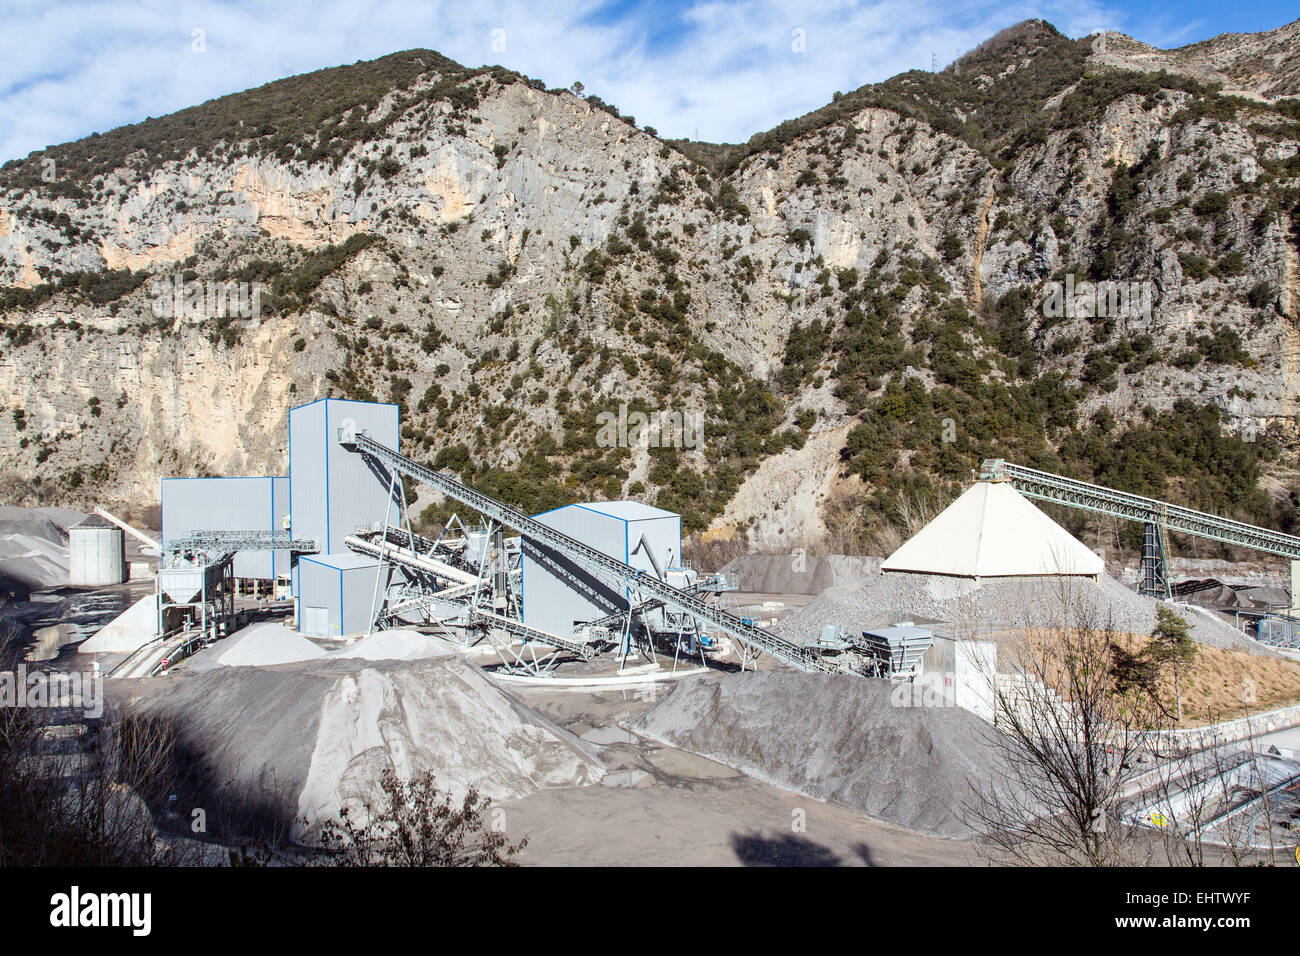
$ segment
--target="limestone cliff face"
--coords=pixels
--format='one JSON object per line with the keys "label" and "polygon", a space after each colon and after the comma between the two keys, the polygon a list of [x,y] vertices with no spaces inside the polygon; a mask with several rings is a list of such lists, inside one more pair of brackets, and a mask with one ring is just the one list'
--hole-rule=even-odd
{"label": "limestone cliff face", "polygon": [[[945,301],[962,301],[978,319],[967,347],[995,380],[1011,374],[994,347],[997,305],[1019,289],[1035,372],[1054,370],[1086,386],[1076,412],[1082,422],[1104,404],[1122,421],[1187,396],[1222,407],[1229,430],[1278,429],[1295,440],[1300,412],[1296,196],[1300,181],[1296,122],[1270,98],[1296,92],[1293,24],[1257,41],[1161,52],[1113,34],[1087,58],[1088,71],[1169,69],[1201,80],[1228,80],[1257,99],[1204,110],[1205,96],[1176,85],[1120,95],[1000,152],[911,110],[870,104],[712,172],[592,102],[489,73],[458,80],[473,96],[443,95],[449,77],[434,69],[375,101],[353,108],[313,146],[333,146],[346,118],[379,131],[347,142],[329,158],[225,141],[162,160],[145,149],[65,190],[11,177],[0,196],[0,286],[7,287],[0,346],[0,468],[8,477],[5,498],[148,503],[162,475],[282,471],[287,408],[329,393],[402,401],[411,445],[430,457],[457,443],[488,463],[512,468],[547,433],[563,446],[573,405],[596,411],[631,401],[706,414],[719,403],[717,356],[779,393],[780,427],[800,427],[807,440],[753,455],[726,516],[775,546],[825,531],[820,509],[842,483],[840,451],[854,419],[827,355],[793,388],[780,383],[792,329],[842,320],[844,290],[860,280],[878,280],[920,365],[895,374],[935,381],[924,361],[931,321]],[[1158,290],[1148,314],[1123,317],[1103,334],[1093,316],[1045,316],[1048,284],[1106,261],[1099,278],[1151,284]],[[252,320],[209,314],[177,318],[159,308],[174,282],[260,281],[264,311]],[[653,456],[643,440],[602,493],[653,493]],[[1098,388],[1095,351],[1143,335],[1156,358],[1130,373],[1119,359]],[[1173,361],[1198,336],[1229,329],[1241,344],[1231,361]],[[980,80],[981,89],[1008,90],[1028,68],[1016,61]],[[1036,107],[1053,116],[1087,80],[1063,85]],[[122,289],[70,288],[79,273],[114,277]],[[707,446],[683,457],[702,473],[715,466]]]}

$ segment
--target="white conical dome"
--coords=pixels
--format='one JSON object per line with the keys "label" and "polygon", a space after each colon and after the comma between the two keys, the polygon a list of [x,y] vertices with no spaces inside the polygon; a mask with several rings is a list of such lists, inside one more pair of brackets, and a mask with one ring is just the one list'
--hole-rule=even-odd
{"label": "white conical dome", "polygon": [[1105,568],[1102,559],[1030,502],[1005,481],[978,481],[882,563],[882,571],[925,573],[975,578],[986,577],[1063,575],[1100,575]]}

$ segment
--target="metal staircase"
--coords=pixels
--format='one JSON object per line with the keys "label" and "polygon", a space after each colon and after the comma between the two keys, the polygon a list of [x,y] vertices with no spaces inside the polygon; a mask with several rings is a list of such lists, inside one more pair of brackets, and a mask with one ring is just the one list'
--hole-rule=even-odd
{"label": "metal staircase", "polygon": [[524,538],[553,550],[589,572],[637,590],[646,597],[713,627],[754,650],[763,651],[801,670],[833,672],[843,669],[815,652],[747,622],[659,579],[584,544],[383,445],[362,432],[340,429],[338,441],[344,448],[366,456],[395,471],[426,484],[494,521],[518,531]]}

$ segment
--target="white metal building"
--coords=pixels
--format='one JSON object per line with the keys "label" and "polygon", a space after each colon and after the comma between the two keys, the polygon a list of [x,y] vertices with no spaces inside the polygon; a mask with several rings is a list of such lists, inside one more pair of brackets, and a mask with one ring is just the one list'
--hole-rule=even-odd
{"label": "white metal building", "polygon": [[[668,570],[680,567],[681,543],[680,515],[631,500],[568,505],[536,516],[536,520],[577,539],[591,547],[655,576],[666,576]],[[628,607],[627,589],[615,588],[577,567],[560,555],[524,539],[522,563],[523,623],[563,637],[572,637],[577,623],[588,622]]]}
{"label": "white metal building", "polygon": [[376,563],[349,550],[344,540],[361,528],[385,523],[399,525],[402,501],[400,479],[394,487],[390,474],[367,457],[350,452],[339,444],[340,431],[347,428],[363,431],[382,444],[398,450],[400,442],[397,405],[324,398],[289,411],[291,530],[293,538],[316,540],[320,553],[299,559],[293,584],[300,630],[314,636],[339,636],[367,631],[374,590]]}
{"label": "white metal building", "polygon": [[[290,510],[288,477],[221,477],[217,478],[178,478],[162,479],[161,486],[162,542],[165,549],[173,542],[199,530],[220,531],[276,532],[286,530]],[[288,574],[290,557],[287,552],[261,552],[241,551],[234,557],[233,574],[235,578],[269,580]]]}
{"label": "white metal building", "polygon": [[374,559],[348,552],[328,555],[304,556],[299,559],[297,569],[300,595],[299,608],[299,631],[304,635],[316,637],[342,637],[366,632],[370,628],[376,606],[376,592],[381,602],[393,571],[391,564],[381,570],[379,562]]}

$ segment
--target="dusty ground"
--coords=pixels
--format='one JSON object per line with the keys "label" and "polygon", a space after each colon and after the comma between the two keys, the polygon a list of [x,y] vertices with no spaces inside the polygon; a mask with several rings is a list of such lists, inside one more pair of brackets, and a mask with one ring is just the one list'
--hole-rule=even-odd
{"label": "dusty ground", "polygon": [[525,703],[556,723],[600,745],[600,755],[612,772],[601,786],[542,791],[502,805],[510,838],[528,835],[529,843],[519,861],[535,865],[980,865],[984,859],[973,844],[916,833],[880,823],[852,811],[754,780],[718,763],[642,739],[618,726],[653,703],[651,690],[588,694],[531,689],[519,692]]}

